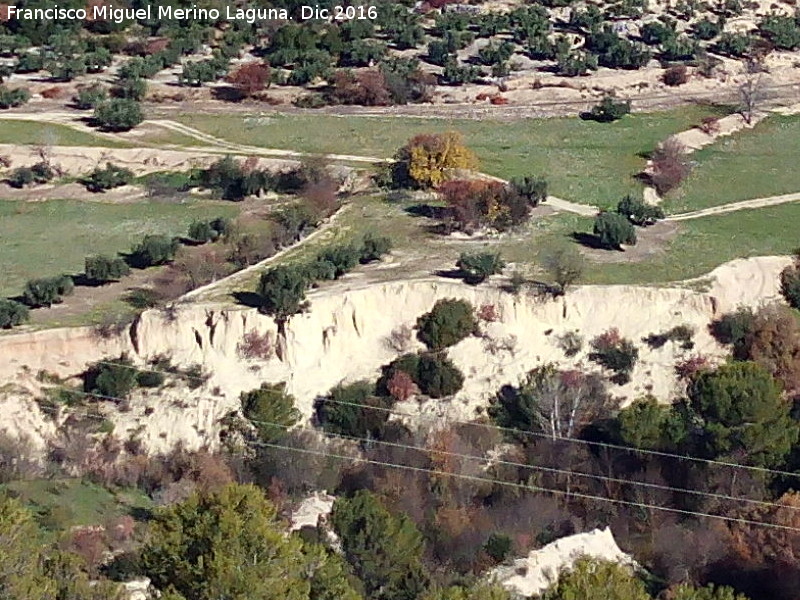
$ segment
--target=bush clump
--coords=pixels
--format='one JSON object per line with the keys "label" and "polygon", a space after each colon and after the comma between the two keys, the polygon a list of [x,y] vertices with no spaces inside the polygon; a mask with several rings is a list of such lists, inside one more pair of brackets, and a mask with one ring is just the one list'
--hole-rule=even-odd
{"label": "bush clump", "polygon": [[5,329],[20,325],[28,320],[29,316],[29,312],[28,307],[21,303],[12,300],[0,298],[0,328]]}
{"label": "bush clump", "polygon": [[288,429],[297,423],[300,418],[300,413],[295,407],[295,398],[286,392],[285,383],[277,384],[268,384],[264,383],[258,388],[241,394],[240,399],[242,411],[245,418],[249,420],[256,429],[260,440],[265,443],[274,442],[283,437]]}
{"label": "bush clump", "polygon": [[593,351],[589,353],[589,359],[614,372],[611,380],[620,385],[627,383],[638,359],[638,348],[629,340],[621,337],[617,329],[614,328],[592,340],[591,345]]}
{"label": "bush clump", "polygon": [[369,233],[365,235],[361,245],[359,261],[362,265],[379,260],[385,255],[389,253],[392,247],[392,242],[390,238],[385,236],[379,236]]}
{"label": "bush clump", "polygon": [[324,430],[333,434],[363,438],[381,439],[389,414],[388,410],[393,404],[391,398],[387,396],[379,396],[375,394],[375,387],[370,381],[360,381],[354,383],[336,386],[327,395],[316,402],[316,418]]}
{"label": "bush clump", "polygon": [[650,177],[651,182],[660,195],[664,195],[676,188],[687,178],[691,171],[691,164],[686,155],[686,149],[676,138],[670,137],[658,146],[654,151],[651,158],[652,170]]}
{"label": "bush clump", "polygon": [[7,109],[20,106],[26,103],[30,100],[31,94],[27,89],[21,88],[10,88],[0,85],[0,109]]}
{"label": "bush clump", "polygon": [[12,171],[7,181],[12,187],[21,188],[34,184],[42,184],[51,181],[57,174],[49,163],[42,161],[29,167],[20,167]]}
{"label": "bush clump", "polygon": [[462,253],[455,266],[461,271],[466,282],[472,284],[478,284],[484,281],[490,276],[496,274],[501,273],[505,265],[499,253]]}
{"label": "bush clump", "polygon": [[593,107],[588,113],[584,113],[584,118],[600,122],[612,122],[620,119],[631,112],[631,104],[629,100],[623,101],[616,101],[613,96],[608,95],[603,98],[601,102]]}
{"label": "bush clump", "polygon": [[142,110],[140,102],[132,99],[124,98],[117,98],[99,103],[95,108],[94,119],[98,126],[103,130],[115,132],[127,131],[139,125],[144,119],[144,114]]}
{"label": "bush clump", "polygon": [[72,278],[67,275],[61,275],[56,277],[35,279],[27,282],[23,295],[23,302],[30,307],[35,308],[44,306],[49,307],[53,304],[62,302],[63,296],[71,294],[74,290],[74,283]]}
{"label": "bush clump", "polygon": [[648,204],[627,194],[617,205],[617,213],[628,219],[632,224],[640,226],[649,226],[664,218],[665,214],[662,207]]}
{"label": "bush clump", "polygon": [[594,224],[593,232],[601,246],[608,249],[621,250],[621,244],[634,245],[637,240],[635,229],[628,219],[620,214],[608,212],[601,212],[596,218]]}
{"label": "bush clump", "polygon": [[108,94],[106,88],[97,84],[89,86],[80,87],[73,99],[76,108],[83,110],[95,109],[97,105],[107,100]]}
{"label": "bush clump", "polygon": [[92,173],[85,179],[84,184],[89,191],[96,192],[100,192],[122,186],[127,185],[133,181],[134,176],[133,172],[129,169],[115,165],[108,161],[104,168],[96,167]]}
{"label": "bush clump", "polygon": [[219,239],[231,230],[232,223],[230,219],[223,217],[219,217],[209,221],[195,221],[190,224],[188,231],[188,238],[194,241],[201,243],[213,242]]}
{"label": "bush clump", "polygon": [[422,394],[435,398],[450,396],[458,392],[463,387],[464,377],[460,370],[445,356],[441,353],[426,353],[422,354],[405,354],[383,368],[381,377],[376,386],[377,392],[382,395],[391,395],[391,383],[399,371],[407,374]]}
{"label": "bush clump", "polygon": [[179,245],[179,241],[164,235],[146,235],[139,244],[133,247],[128,257],[128,263],[135,268],[146,268],[152,266],[162,265],[171,262],[174,258]]}
{"label": "bush clump", "polygon": [[93,394],[109,399],[125,399],[138,384],[139,373],[128,356],[124,354],[117,358],[98,362],[89,367],[84,375],[84,391]]}
{"label": "bush clump", "polygon": [[477,166],[477,160],[473,152],[465,146],[462,135],[452,131],[439,134],[421,134],[414,137],[396,153],[394,183],[399,187],[429,188],[438,186],[447,179],[448,172],[457,169],[469,169]]}
{"label": "bush clump", "polygon": [[102,284],[110,282],[117,281],[130,273],[130,267],[122,258],[116,257],[109,257],[101,255],[85,257],[85,266],[84,273],[87,280],[95,284]]}
{"label": "bush clump", "polygon": [[270,269],[262,274],[256,291],[260,302],[260,309],[267,314],[275,317],[279,320],[284,320],[304,309],[306,305],[305,298],[305,293],[310,283],[307,275],[302,269],[284,265],[280,265]]}
{"label": "bush clump", "polygon": [[800,259],[796,259],[796,263],[786,268],[781,272],[780,279],[780,288],[781,292],[788,304],[794,308],[800,308],[800,263]]}
{"label": "bush clump", "polygon": [[467,300],[447,299],[437,300],[431,311],[419,317],[416,324],[418,339],[426,345],[430,350],[440,350],[454,345],[477,331],[477,323],[472,305]]}

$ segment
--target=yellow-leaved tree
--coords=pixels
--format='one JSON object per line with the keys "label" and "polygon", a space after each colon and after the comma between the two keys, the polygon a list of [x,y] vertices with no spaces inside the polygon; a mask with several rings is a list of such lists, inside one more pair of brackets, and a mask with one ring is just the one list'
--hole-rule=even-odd
{"label": "yellow-leaved tree", "polygon": [[421,134],[413,137],[396,153],[395,183],[405,187],[428,188],[436,187],[446,181],[450,172],[460,169],[473,169],[477,167],[477,156],[464,144],[463,135],[454,131],[434,134]]}

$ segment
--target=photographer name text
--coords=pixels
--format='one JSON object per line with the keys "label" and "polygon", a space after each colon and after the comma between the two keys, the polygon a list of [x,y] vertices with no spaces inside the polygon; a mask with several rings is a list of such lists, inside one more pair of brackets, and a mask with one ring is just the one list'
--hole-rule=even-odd
{"label": "photographer name text", "polygon": [[373,6],[334,6],[329,8],[316,5],[301,5],[293,16],[286,9],[226,6],[225,9],[192,7],[184,8],[148,5],[138,9],[117,7],[110,5],[97,5],[84,8],[63,8],[55,4],[47,8],[30,8],[7,5],[1,20],[38,21],[79,20],[84,21],[105,21],[119,24],[129,21],[141,20],[212,21],[241,21],[253,24],[264,21],[287,20],[313,20],[328,21],[373,20],[377,17],[377,8]]}

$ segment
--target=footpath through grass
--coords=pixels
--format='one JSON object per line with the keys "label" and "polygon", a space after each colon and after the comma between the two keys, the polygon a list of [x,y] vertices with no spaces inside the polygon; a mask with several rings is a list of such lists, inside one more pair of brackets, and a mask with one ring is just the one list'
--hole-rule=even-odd
{"label": "footpath through grass", "polygon": [[637,263],[591,264],[586,268],[585,283],[628,284],[667,283],[701,276],[729,260],[758,256],[789,254],[800,245],[800,232],[796,226],[800,219],[800,204],[794,203],[777,206],[746,210],[680,222],[679,233],[656,259]]}
{"label": "footpath through grass", "polygon": [[160,202],[156,201],[112,204],[98,202],[64,201],[28,202],[0,200],[0,270],[4,275],[0,284],[0,296],[20,294],[26,281],[33,278],[57,275],[63,273],[74,274],[82,271],[85,257],[91,254],[114,255],[119,252],[126,252],[145,234],[185,235],[191,222],[198,219],[209,219],[219,216],[235,217],[239,209],[235,203],[209,200],[185,200],[181,202]]}
{"label": "footpath through grass", "polygon": [[692,106],[666,112],[630,115],[615,123],[597,123],[576,118],[528,119],[511,121],[407,118],[403,117],[340,117],[328,115],[275,115],[260,117],[233,115],[196,115],[177,117],[183,123],[220,138],[236,143],[315,153],[338,153],[388,158],[411,137],[416,134],[456,130],[464,134],[467,143],[480,157],[482,171],[505,178],[534,174],[546,177],[550,185],[550,193],[573,201],[606,207],[613,205],[626,193],[641,193],[642,186],[633,178],[645,165],[644,155],[652,150],[658,142],[673,134],[699,124],[704,116],[722,113],[720,108]]}
{"label": "footpath through grass", "polygon": [[800,163],[800,116],[783,116],[774,115],[757,124],[753,129],[740,132],[730,137],[720,138],[718,142],[692,154],[690,158],[697,163],[692,173],[673,198],[667,198],[663,205],[668,213],[677,213],[763,197],[800,192],[800,175],[797,168]]}

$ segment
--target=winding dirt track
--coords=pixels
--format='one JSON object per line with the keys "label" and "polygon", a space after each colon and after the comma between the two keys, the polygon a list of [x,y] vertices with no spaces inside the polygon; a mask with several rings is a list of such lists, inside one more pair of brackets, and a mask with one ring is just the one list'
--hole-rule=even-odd
{"label": "winding dirt track", "polygon": [[[180,123],[167,119],[156,119],[143,122],[198,140],[206,146],[188,149],[174,145],[143,143],[142,146],[172,152],[183,151],[195,156],[203,153],[216,155],[233,153],[270,158],[296,159],[312,155],[308,153],[281,149],[274,149],[233,143]],[[800,192],[788,194],[751,199],[668,216],[665,221],[683,221],[717,215],[742,210],[755,209],[800,201]],[[56,123],[79,131],[115,141],[129,143],[142,142],[125,135],[98,132],[81,122],[76,122],[74,113],[53,111],[36,114],[16,113],[3,114],[1,119],[26,120]],[[572,202],[561,198],[549,196],[546,204],[553,209],[572,213],[587,217],[594,217],[601,210],[596,206]],[[325,157],[336,162],[378,164],[389,159],[379,157],[341,154],[329,154]],[[481,174],[483,178],[503,182],[507,181],[487,174]]]}

